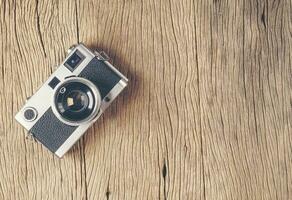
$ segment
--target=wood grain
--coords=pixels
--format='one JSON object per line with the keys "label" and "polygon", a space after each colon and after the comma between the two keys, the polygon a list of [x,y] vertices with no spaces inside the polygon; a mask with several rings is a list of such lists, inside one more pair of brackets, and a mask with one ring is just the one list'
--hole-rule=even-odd
{"label": "wood grain", "polygon": [[[0,0],[0,78],[0,199],[181,199],[292,199],[292,131],[291,121],[292,95],[291,91],[292,57],[292,0],[264,1],[240,0],[236,1],[218,0],[184,0],[136,1],[126,0],[108,1],[78,0],[72,1],[42,0]],[[26,138],[26,132],[13,118],[25,99],[36,91],[53,71],[55,65],[63,60],[69,46],[79,42],[108,52],[115,66],[130,78],[129,86],[100,119],[63,159],[58,159],[38,144]]]}

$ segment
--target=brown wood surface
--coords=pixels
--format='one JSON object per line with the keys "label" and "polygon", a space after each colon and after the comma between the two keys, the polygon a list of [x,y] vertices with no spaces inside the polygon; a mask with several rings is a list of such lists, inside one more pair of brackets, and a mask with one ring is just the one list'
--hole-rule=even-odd
{"label": "brown wood surface", "polygon": [[[47,0],[0,0],[0,7],[0,191],[0,200],[25,199],[165,199],[292,199],[292,91],[292,0],[159,0],[115,0],[104,1],[86,0]],[[26,132],[14,119],[14,115],[23,104],[26,97],[34,93],[54,70],[53,66],[62,61],[69,46],[80,41],[91,47],[104,50],[111,56],[115,66],[130,78],[129,86],[99,120],[63,159],[58,159],[40,145],[26,138]]]}

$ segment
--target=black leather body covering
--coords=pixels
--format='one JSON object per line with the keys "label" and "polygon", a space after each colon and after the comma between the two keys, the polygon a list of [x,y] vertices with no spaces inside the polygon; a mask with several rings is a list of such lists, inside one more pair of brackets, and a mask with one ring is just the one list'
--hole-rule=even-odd
{"label": "black leather body covering", "polygon": [[35,138],[51,151],[54,152],[62,145],[75,130],[78,126],[70,126],[65,124],[58,119],[54,114],[51,107],[44,113],[44,114],[31,129],[30,131]]}

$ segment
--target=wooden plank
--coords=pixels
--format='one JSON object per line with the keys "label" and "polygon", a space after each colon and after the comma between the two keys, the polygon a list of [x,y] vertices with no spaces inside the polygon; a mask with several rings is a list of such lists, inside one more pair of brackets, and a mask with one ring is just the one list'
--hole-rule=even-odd
{"label": "wooden plank", "polygon": [[[114,104],[97,124],[87,135],[85,139],[85,157],[88,192],[89,199],[101,199],[105,197],[109,199],[199,199],[203,197],[203,184],[201,162],[201,149],[199,115],[198,86],[194,28],[193,20],[194,16],[193,1],[182,2],[174,1],[145,1],[141,2],[123,1],[108,2],[88,1],[80,3],[78,7],[83,8],[78,12],[80,40],[94,47],[107,51],[113,59],[114,64],[129,77],[129,88]],[[188,12],[188,16],[181,14]]]}
{"label": "wooden plank", "polygon": [[[87,0],[81,1],[1,0],[0,5],[0,113],[0,199],[276,199],[289,199],[292,191],[291,111],[292,9],[292,1],[250,1],[246,0],[232,1],[190,1],[161,0],[157,1],[99,1]],[[26,139],[24,129],[12,119],[27,96],[31,95],[46,79],[53,70],[53,66],[63,60],[70,45],[81,41],[93,48],[101,49],[108,52],[117,68],[129,77],[129,86],[78,144],[61,160],[52,155],[40,145]]]}
{"label": "wooden plank", "polygon": [[75,3],[70,1],[50,2],[45,1],[41,2],[35,1],[1,1],[1,86],[1,136],[0,175],[1,179],[0,184],[0,199],[68,199],[80,199],[85,198],[85,180],[80,146],[77,145],[74,150],[75,153],[65,159],[61,160],[53,156],[40,145],[31,141],[26,139],[26,134],[24,130],[14,119],[14,115],[23,104],[26,97],[32,94],[46,79],[52,71],[52,67],[63,59],[68,46],[76,41]]}
{"label": "wooden plank", "polygon": [[245,2],[245,11],[247,16],[255,16],[254,19],[246,19],[245,26],[250,28],[246,32],[245,47],[246,51],[245,58],[245,72],[250,78],[245,80],[250,82],[249,96],[253,98],[249,103],[249,107],[253,109],[257,140],[256,147],[259,154],[257,181],[258,186],[253,188],[253,193],[262,198],[283,199],[289,199],[291,196],[291,158],[291,135],[292,130],[291,123],[291,90],[291,46],[292,42],[291,33],[291,1],[273,2],[267,1],[260,4]]}
{"label": "wooden plank", "polygon": [[291,106],[289,102],[291,98],[291,55],[291,2],[253,1],[207,1],[198,5],[196,21],[199,23],[197,31],[198,38],[198,53],[202,124],[202,138],[206,199],[289,199],[291,191]]}

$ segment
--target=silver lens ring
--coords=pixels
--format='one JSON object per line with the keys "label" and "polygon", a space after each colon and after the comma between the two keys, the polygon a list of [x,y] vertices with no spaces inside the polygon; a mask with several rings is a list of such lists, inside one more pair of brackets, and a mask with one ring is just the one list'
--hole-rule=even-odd
{"label": "silver lens ring", "polygon": [[101,96],[99,91],[93,83],[86,79],[78,77],[71,77],[66,79],[55,87],[54,92],[52,103],[52,108],[53,112],[59,120],[68,125],[73,126],[78,126],[84,124],[90,123],[95,117],[98,113],[100,108],[101,102]]}

